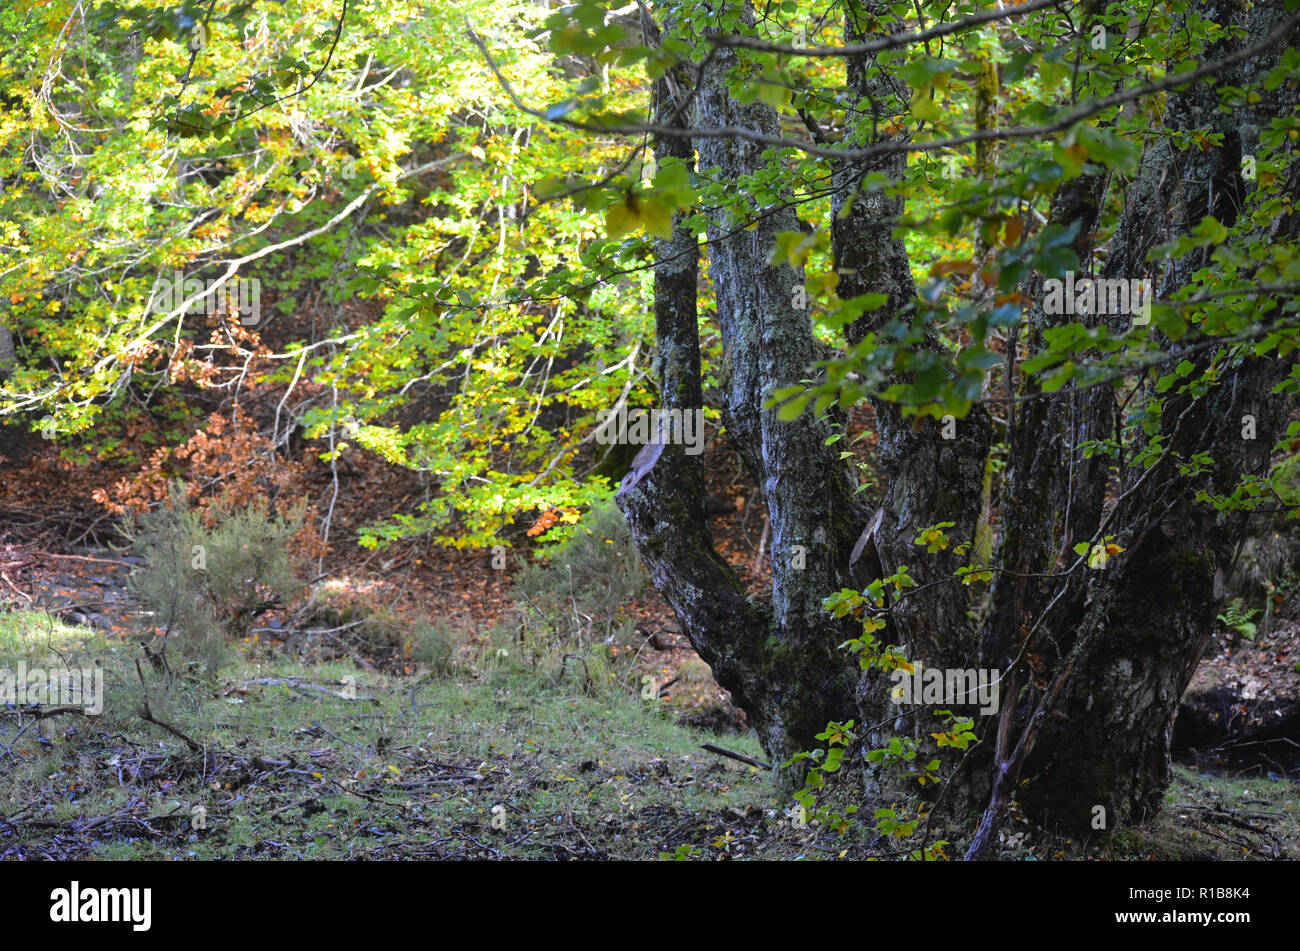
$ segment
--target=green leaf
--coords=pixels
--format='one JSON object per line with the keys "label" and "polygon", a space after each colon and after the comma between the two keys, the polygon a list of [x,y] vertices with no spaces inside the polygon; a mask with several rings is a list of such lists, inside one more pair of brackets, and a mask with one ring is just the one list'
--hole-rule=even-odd
{"label": "green leaf", "polygon": [[942,115],[942,111],[938,102],[931,97],[931,87],[927,85],[915,91],[909,103],[910,112],[916,119],[933,123],[938,122]]}
{"label": "green leaf", "polygon": [[791,400],[780,407],[777,416],[778,420],[785,422],[791,421],[798,418],[803,412],[811,398],[812,394],[807,391],[801,395]]}
{"label": "green leaf", "polygon": [[611,206],[606,212],[605,221],[606,229],[611,239],[619,239],[633,232],[638,222],[638,218],[626,204],[619,203]]}
{"label": "green leaf", "polygon": [[1136,171],[1141,150],[1111,131],[1084,123],[1077,127],[1077,139],[1087,149],[1089,156],[1114,169],[1125,172]]}
{"label": "green leaf", "polygon": [[757,91],[758,97],[761,101],[775,109],[780,110],[789,106],[793,97],[792,90],[785,86],[769,82],[759,82]]}
{"label": "green leaf", "polygon": [[673,231],[673,215],[670,209],[654,201],[643,199],[639,204],[639,213],[641,221],[647,231],[665,240],[671,239]]}
{"label": "green leaf", "polygon": [[1057,372],[1043,380],[1041,387],[1042,391],[1046,393],[1057,392],[1067,382],[1076,375],[1076,368],[1073,361],[1067,360]]}

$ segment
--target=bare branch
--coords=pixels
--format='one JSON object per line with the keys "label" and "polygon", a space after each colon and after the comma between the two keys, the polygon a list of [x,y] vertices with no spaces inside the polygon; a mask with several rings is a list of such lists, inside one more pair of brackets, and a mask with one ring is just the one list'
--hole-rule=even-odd
{"label": "bare branch", "polygon": [[1053,122],[1040,125],[985,129],[962,135],[922,141],[891,140],[856,149],[823,146],[801,140],[766,134],[742,127],[681,128],[654,123],[623,123],[595,124],[550,114],[524,104],[510,83],[501,73],[482,40],[471,30],[467,34],[483,54],[489,67],[516,108],[541,120],[571,128],[601,134],[641,135],[648,132],[655,135],[688,138],[738,138],[780,148],[793,148],[812,155],[840,160],[862,160],[886,154],[937,151],[975,142],[1037,138],[1067,129],[1074,124],[1111,108],[1206,78],[1250,58],[1284,40],[1300,23],[1300,14],[1295,14],[1259,42],[1193,70],[1174,74],[1157,81],[1080,105]]}
{"label": "bare branch", "polygon": [[925,42],[934,38],[946,36],[993,21],[1023,16],[1040,10],[1062,6],[1066,0],[1034,0],[1021,6],[995,8],[968,17],[941,24],[912,33],[893,34],[879,40],[839,46],[796,47],[773,43],[756,38],[731,34],[707,34],[706,39],[717,46],[733,47],[805,57],[852,56],[869,54]]}

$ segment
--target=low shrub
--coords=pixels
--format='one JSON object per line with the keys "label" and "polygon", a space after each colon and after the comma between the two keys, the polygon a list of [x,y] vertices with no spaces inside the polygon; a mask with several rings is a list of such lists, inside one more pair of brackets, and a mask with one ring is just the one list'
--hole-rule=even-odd
{"label": "low shrub", "polygon": [[302,591],[289,545],[304,523],[305,503],[287,512],[271,512],[266,499],[256,498],[238,506],[228,494],[213,501],[202,513],[189,505],[183,483],[172,484],[168,500],[152,510],[127,519],[121,530],[142,564],[132,575],[129,587],[154,612],[166,646],[173,644],[187,663],[211,674],[223,664],[229,642],[245,635],[258,615],[273,607],[288,605]]}

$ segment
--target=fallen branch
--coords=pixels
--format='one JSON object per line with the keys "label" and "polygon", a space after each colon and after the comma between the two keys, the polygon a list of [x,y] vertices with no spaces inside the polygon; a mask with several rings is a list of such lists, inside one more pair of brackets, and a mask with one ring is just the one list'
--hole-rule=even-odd
{"label": "fallen branch", "polygon": [[31,596],[17,587],[8,577],[4,572],[0,571],[0,579],[17,594],[31,604],[34,600]]}
{"label": "fallen branch", "polygon": [[287,628],[280,629],[267,627],[249,629],[249,633],[267,633],[283,635],[290,637],[297,635],[322,635],[342,632],[367,623],[368,617],[363,619],[331,628],[304,629],[298,630]]}
{"label": "fallen branch", "polygon": [[701,748],[707,751],[733,759],[762,769],[769,770],[775,768],[770,765],[747,755],[722,748],[712,744],[702,744]]}
{"label": "fallen branch", "polygon": [[349,696],[341,692],[335,691],[295,678],[264,678],[244,682],[243,686],[262,685],[272,686],[281,685],[298,690],[311,690],[320,692],[336,698],[351,702],[356,701],[370,701],[375,698],[356,696]]}
{"label": "fallen branch", "polygon": [[34,725],[41,720],[62,713],[78,713],[82,715],[87,715],[82,707],[71,705],[61,706],[42,709],[34,708],[0,711],[0,714],[11,715],[20,717],[30,715],[34,718],[21,727],[7,746],[4,747],[4,754],[17,761],[17,757],[13,754],[13,748],[25,733]]}
{"label": "fallen branch", "polygon": [[658,687],[657,693],[657,697],[661,698],[665,696],[665,692],[671,687],[680,681],[680,677],[675,677]]}
{"label": "fallen branch", "polygon": [[203,753],[203,747],[189,736],[177,728],[158,719],[153,716],[146,698],[143,702],[142,719],[148,722],[161,727],[185,742],[194,753]]}
{"label": "fallen branch", "polygon": [[46,552],[42,552],[41,557],[83,561],[111,565],[117,567],[126,567],[128,563],[118,560],[105,559],[89,556],[84,556],[68,554],[61,554]]}
{"label": "fallen branch", "polygon": [[78,705],[62,705],[48,708],[31,707],[12,710],[0,710],[0,716],[33,716],[38,720],[66,713],[76,713],[84,716],[88,715],[83,707]]}

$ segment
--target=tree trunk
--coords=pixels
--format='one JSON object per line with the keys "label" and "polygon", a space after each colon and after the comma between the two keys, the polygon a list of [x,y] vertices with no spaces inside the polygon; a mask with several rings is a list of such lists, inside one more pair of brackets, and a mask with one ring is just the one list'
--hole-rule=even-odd
{"label": "tree trunk", "polygon": [[[722,412],[727,434],[760,489],[771,525],[772,595],[765,605],[750,599],[736,575],[714,549],[705,517],[701,458],[686,457],[681,446],[651,443],[639,454],[617,495],[640,553],[699,654],[748,715],[770,757],[779,764],[798,751],[811,748],[828,721],[852,715],[856,665],[837,646],[855,633],[851,625],[831,619],[820,603],[825,596],[852,582],[848,559],[867,516],[855,499],[853,473],[827,444],[830,426],[808,413],[793,422],[778,421],[775,408],[763,408],[775,390],[796,384],[812,371],[817,356],[808,309],[798,307],[802,275],[784,264],[767,264],[778,232],[798,229],[794,212],[787,208],[746,221],[738,214],[709,228],[710,261],[726,367],[722,384]],[[661,244],[656,273],[656,317],[665,407],[701,407],[693,234],[678,226],[671,241]],[[702,70],[695,119],[700,127],[739,126],[775,134],[776,112],[761,103],[741,107],[728,92],[724,76],[735,63],[735,54],[724,49]],[[746,141],[704,137],[696,142],[701,167],[724,180],[739,180],[763,167],[762,148]],[[679,118],[667,81],[656,84],[656,114],[667,125]],[[661,137],[657,154],[689,157],[689,140]]]}
{"label": "tree trunk", "polygon": [[[1108,530],[1125,550],[1099,571],[1081,568],[1062,580],[1026,577],[1062,571],[1077,560],[1071,545],[1092,539],[1105,522],[1106,469],[1078,453],[1080,442],[1113,436],[1115,392],[1109,385],[1027,403],[1015,426],[999,561],[1016,572],[999,576],[983,640],[985,665],[1005,667],[1019,656],[1031,686],[1015,710],[1016,736],[1033,729],[1036,740],[1020,750],[1023,772],[1014,793],[1026,814],[1082,835],[1148,818],[1157,810],[1171,778],[1169,748],[1177,706],[1205,649],[1224,593],[1223,581],[1248,524],[1244,514],[1222,515],[1196,493],[1230,494],[1240,476],[1266,474],[1272,449],[1283,434],[1290,406],[1271,389],[1289,373],[1295,357],[1259,359],[1228,347],[1222,381],[1201,398],[1166,396],[1159,433],[1182,460],[1206,451],[1216,464],[1202,476],[1181,475],[1172,454],[1148,470],[1122,463]],[[1163,135],[1148,149],[1127,201],[1103,276],[1140,277],[1151,247],[1192,230],[1207,213],[1233,226],[1244,196],[1238,127],[1260,126],[1295,109],[1296,93],[1280,89],[1252,107],[1249,115],[1217,113],[1218,83],[1246,85],[1277,63],[1283,43],[1257,58],[1170,97],[1164,123],[1168,129],[1210,128],[1226,135],[1224,148],[1176,150]],[[1247,35],[1206,51],[1212,59],[1261,40],[1286,17],[1280,4],[1199,12],[1219,22],[1242,25]],[[1080,237],[1092,232],[1101,196],[1095,182],[1083,177],[1067,186],[1054,204],[1053,217],[1066,224],[1078,221]],[[1168,299],[1208,260],[1198,251],[1173,263],[1156,283],[1160,299]],[[1210,366],[1211,353],[1163,339],[1172,365],[1185,357],[1198,375]],[[1035,352],[1047,322],[1039,309],[1030,314],[1030,356]],[[1005,768],[1017,753],[1010,741],[997,751],[998,768]],[[1255,420],[1254,439],[1242,438],[1245,416]],[[1295,233],[1296,215],[1272,226]],[[1056,687],[1060,692],[1046,705],[1042,697]],[[1082,260],[1091,248],[1075,246]]]}
{"label": "tree trunk", "polygon": [[[974,559],[948,550],[930,554],[913,541],[922,530],[946,520],[956,541],[973,540],[982,511],[993,418],[979,403],[946,434],[934,421],[905,418],[895,403],[873,399],[887,484],[882,507],[870,518],[855,498],[853,473],[826,442],[829,426],[809,413],[784,423],[766,403],[775,391],[809,377],[818,349],[801,296],[802,274],[771,257],[777,233],[799,229],[790,205],[747,206],[748,178],[768,166],[763,147],[743,137],[695,137],[701,172],[736,185],[740,202],[715,214],[708,231],[710,268],[724,353],[719,385],[724,428],[765,500],[772,531],[770,601],[753,598],[714,548],[705,518],[702,460],[667,442],[644,447],[617,494],[639,550],[697,650],[747,713],[774,761],[811,746],[827,722],[855,716],[870,724],[868,742],[897,731],[920,737],[933,726],[900,717],[879,677],[862,676],[837,645],[861,630],[828,618],[821,599],[908,565],[925,596],[903,594],[891,603],[886,639],[929,667],[994,667],[1003,673],[1001,714],[977,725],[982,744],[950,791],[958,808],[991,801],[970,854],[984,855],[1012,796],[1037,819],[1084,832],[1097,828],[1099,805],[1108,828],[1149,815],[1169,782],[1169,731],[1180,698],[1205,647],[1245,517],[1221,515],[1196,493],[1224,494],[1245,474],[1263,474],[1285,424],[1288,405],[1270,392],[1295,360],[1265,360],[1225,346],[1217,383],[1201,396],[1165,394],[1157,433],[1166,452],[1151,468],[1132,462],[1149,437],[1121,432],[1120,389],[1109,384],[1043,394],[1030,376],[1005,401],[1009,463],[997,502],[1001,522],[994,581],[984,619],[974,618],[969,588],[953,582],[954,570]],[[1208,80],[1168,94],[1164,120],[1125,196],[1123,217],[1107,248],[1103,276],[1143,278],[1150,248],[1194,228],[1207,213],[1231,227],[1246,192],[1237,170],[1240,156],[1272,118],[1295,110],[1296,92],[1281,86],[1246,110],[1219,114],[1217,86]],[[916,320],[916,289],[904,244],[894,233],[905,211],[902,199],[859,187],[868,173],[902,178],[907,159],[898,153],[834,166],[832,242],[843,298],[884,291],[889,302],[846,328],[850,347],[892,320]],[[679,223],[671,240],[660,244],[656,273],[656,320],[665,407],[701,407],[696,304],[697,252],[694,236]],[[673,80],[655,83],[657,122],[702,131],[728,126],[778,136],[777,114],[759,101],[742,107],[728,91],[735,52],[718,46],[698,70],[679,71]],[[847,63],[858,126],[845,138],[856,145],[883,140],[889,117],[906,114],[908,89],[868,56]],[[1087,262],[1116,177],[1103,173],[1074,179],[1061,188],[1049,208],[1051,222],[1075,227],[1074,252]],[[1215,58],[1269,34],[1285,17],[1280,1],[1241,9],[1225,2],[1202,14],[1247,30],[1204,54]],[[1008,341],[1007,386],[1015,389],[1018,346],[1038,354],[1051,327],[1074,318],[1047,316],[1040,302],[1027,308],[1020,339]],[[1167,300],[1208,262],[1208,248],[1167,264],[1155,287]],[[1220,84],[1247,85],[1277,63],[1285,43],[1213,77]],[[1224,148],[1176,150],[1167,132],[1209,127],[1225,133]],[[1099,571],[1078,558],[1073,547],[1106,536],[1124,550]],[[860,15],[873,33],[897,31],[892,8],[878,0],[863,0]],[[1165,340],[1169,368],[1185,357],[1200,374],[1214,351]],[[1272,241],[1295,237],[1295,214],[1258,227]],[[996,72],[984,69],[980,123],[991,123]],[[657,154],[690,157],[689,139],[663,136]],[[1120,438],[1119,458],[1085,452],[1084,442]],[[1209,452],[1215,464],[1197,475],[1178,467],[1197,452]],[[872,558],[849,564],[869,522]],[[945,354],[934,330],[927,330],[917,352]],[[1021,290],[1023,299],[1042,302],[1042,280],[1033,276]],[[1154,379],[1142,378],[1134,400],[1155,396]],[[1241,439],[1242,416],[1254,417],[1255,439]],[[845,38],[854,43],[867,29],[852,21]],[[882,791],[868,773],[868,797]]]}
{"label": "tree trunk", "polygon": [[[890,605],[887,641],[904,647],[909,658],[932,668],[970,668],[977,660],[973,625],[968,616],[970,589],[953,581],[955,570],[968,561],[949,549],[932,555],[914,543],[920,532],[944,520],[955,523],[947,532],[956,540],[973,539],[983,504],[983,480],[991,433],[989,414],[979,405],[955,425],[955,438],[946,439],[935,419],[911,420],[892,402],[873,398],[882,467],[888,479],[879,526],[873,539],[883,577],[906,565],[918,586],[939,585],[926,596],[905,593]],[[876,172],[897,181],[906,174],[907,156],[900,151],[863,163],[842,162],[836,170],[832,215],[832,243],[840,279],[837,291],[844,300],[871,292],[888,294],[888,304],[857,319],[845,329],[846,342],[853,347],[890,321],[913,319],[917,292],[903,240],[893,235],[906,211],[903,199],[861,187],[865,176]],[[855,132],[863,143],[886,141],[891,137],[883,132],[891,117],[907,111],[908,86],[877,67],[874,55],[849,57],[848,78],[861,117]],[[886,745],[891,736],[903,733],[926,743],[926,756],[934,752],[931,720],[890,702],[891,681],[876,669],[861,673],[857,700],[869,749]],[[862,8],[877,32],[902,32],[903,23],[882,0],[868,0]],[[869,797],[885,793],[885,775],[867,765],[864,784]],[[868,38],[851,15],[844,31],[846,45]],[[944,352],[933,332],[927,332],[925,347],[936,355]],[[966,705],[952,704],[954,710],[966,711]]]}

